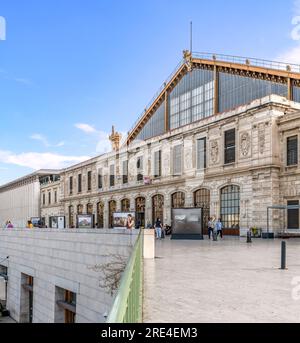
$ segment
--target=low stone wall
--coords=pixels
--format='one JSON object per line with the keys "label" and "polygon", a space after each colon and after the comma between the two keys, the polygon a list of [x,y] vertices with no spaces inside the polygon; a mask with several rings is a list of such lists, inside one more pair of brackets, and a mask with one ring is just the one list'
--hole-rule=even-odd
{"label": "low stone wall", "polygon": [[12,318],[19,322],[25,321],[22,308],[24,300],[22,296],[22,275],[26,274],[34,278],[33,293],[33,323],[54,323],[57,317],[56,292],[56,286],[76,293],[76,322],[92,322],[99,323],[105,321],[104,314],[109,312],[113,299],[106,291],[99,286],[100,274],[89,267],[109,262],[113,255],[121,255],[128,258],[138,234],[138,230],[131,231],[119,229],[90,230],[76,229],[57,230],[53,229],[0,229],[0,261],[9,256],[8,260],[0,263],[0,265],[8,267],[7,307],[10,311]]}

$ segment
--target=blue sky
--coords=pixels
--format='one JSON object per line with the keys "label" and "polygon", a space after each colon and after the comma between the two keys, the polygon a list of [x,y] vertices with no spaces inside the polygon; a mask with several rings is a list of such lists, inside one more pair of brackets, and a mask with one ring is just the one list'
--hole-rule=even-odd
{"label": "blue sky", "polygon": [[114,123],[118,131],[127,132],[157,90],[181,59],[183,50],[189,46],[189,21],[193,20],[194,34],[194,51],[203,51],[270,59],[282,59],[300,63],[300,43],[295,38],[295,18],[300,15],[300,1],[284,0],[245,1],[155,0],[142,1],[132,0],[25,0],[0,0],[0,15],[6,19],[6,40],[0,42],[0,185],[39,168],[58,168],[101,153],[108,148],[107,135]]}

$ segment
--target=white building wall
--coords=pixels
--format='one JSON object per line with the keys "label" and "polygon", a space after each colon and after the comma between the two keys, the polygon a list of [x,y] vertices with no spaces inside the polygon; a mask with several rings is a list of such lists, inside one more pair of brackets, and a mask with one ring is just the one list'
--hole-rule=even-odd
{"label": "white building wall", "polygon": [[99,286],[100,274],[89,267],[108,262],[113,255],[129,256],[138,232],[129,233],[125,230],[74,230],[24,229],[10,230],[0,229],[0,260],[9,255],[9,261],[1,263],[8,267],[8,295],[7,306],[12,316],[17,322],[24,321],[26,314],[21,312],[22,297],[21,274],[26,274],[34,277],[33,296],[33,323],[53,323],[55,316],[55,286],[75,292],[77,297],[76,310],[76,322],[80,323],[84,322],[99,323],[106,321],[103,314],[111,309],[113,297]]}
{"label": "white building wall", "polygon": [[23,185],[0,192],[0,226],[3,227],[8,219],[12,222],[15,227],[26,227],[26,221],[33,217],[40,217],[40,186],[38,178],[37,180],[31,182]]}

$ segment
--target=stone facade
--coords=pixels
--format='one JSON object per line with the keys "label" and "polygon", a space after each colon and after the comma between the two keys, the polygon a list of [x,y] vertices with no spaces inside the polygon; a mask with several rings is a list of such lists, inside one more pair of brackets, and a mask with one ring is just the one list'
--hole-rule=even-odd
{"label": "stone facade", "polygon": [[51,227],[50,217],[64,216],[64,209],[62,205],[61,198],[62,194],[61,193],[61,184],[60,180],[55,182],[46,183],[41,185],[40,195],[41,213],[40,215],[45,226]]}
{"label": "stone facade", "polygon": [[[163,222],[171,225],[172,195],[177,192],[184,193],[184,207],[195,207],[194,194],[198,189],[205,189],[210,191],[209,211],[211,215],[220,216],[221,198],[221,190],[228,185],[238,186],[240,191],[240,206],[239,222],[240,234],[244,235],[249,228],[254,226],[266,230],[267,206],[286,204],[286,199],[299,197],[297,177],[300,167],[285,168],[286,138],[291,134],[299,134],[298,112],[300,105],[277,96],[272,95],[231,111],[210,117],[146,141],[133,142],[128,148],[123,147],[117,153],[112,152],[63,171],[61,175],[62,201],[68,225],[70,205],[75,217],[78,205],[83,205],[83,209],[91,203],[96,223],[98,203],[102,203],[103,226],[107,228],[110,224],[109,201],[116,201],[116,211],[122,211],[121,203],[124,198],[130,200],[130,211],[136,211],[136,198],[145,197],[145,223],[154,221],[153,206],[153,197],[158,194],[163,196]],[[224,140],[225,132],[235,128],[235,163],[225,164],[224,157]],[[205,170],[197,170],[197,140],[204,137],[207,141],[206,155],[207,165]],[[174,176],[174,148],[177,144],[182,146],[182,173]],[[275,211],[270,222],[271,231],[277,232],[282,229],[282,214]],[[154,154],[161,149],[161,177],[154,177]],[[123,161],[128,161],[128,183],[123,184]],[[138,171],[151,179],[150,185],[136,179]],[[115,172],[115,185],[110,187],[110,171],[113,164]],[[77,192],[77,183],[78,174],[82,174],[82,192]],[[87,174],[89,170],[92,176],[91,189],[87,192]],[[139,157],[143,158],[142,170],[137,171],[136,162]],[[73,189],[70,195],[69,181],[73,176]],[[98,175],[102,175],[100,186],[98,182]],[[288,187],[282,186],[288,183]]]}

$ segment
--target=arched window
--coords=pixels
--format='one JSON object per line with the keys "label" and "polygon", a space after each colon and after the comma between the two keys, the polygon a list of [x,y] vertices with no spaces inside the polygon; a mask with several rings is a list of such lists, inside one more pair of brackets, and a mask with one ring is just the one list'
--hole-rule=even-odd
{"label": "arched window", "polygon": [[228,229],[227,234],[238,235],[240,226],[240,187],[235,185],[231,185],[225,187],[221,189],[221,195],[220,210],[221,218],[223,223],[224,229]]}
{"label": "arched window", "polygon": [[172,208],[176,209],[180,208],[184,208],[185,206],[185,194],[182,192],[177,192],[172,195]]}
{"label": "arched window", "polygon": [[145,227],[145,217],[146,199],[143,197],[137,197],[135,201],[136,216],[136,220],[138,227]]}
{"label": "arched window", "polygon": [[113,213],[116,212],[116,201],[112,200],[110,201],[109,202],[109,227],[112,228],[113,226]]}
{"label": "arched window", "polygon": [[74,208],[71,204],[71,206],[69,206],[69,228],[73,228],[74,226]]}
{"label": "arched window", "polygon": [[130,210],[130,200],[128,199],[123,199],[121,202],[121,212],[129,212]]}
{"label": "arched window", "polygon": [[152,199],[152,209],[153,219],[153,223],[155,223],[156,219],[159,218],[163,224],[164,216],[163,218],[164,212],[164,197],[161,195],[154,195]]}
{"label": "arched window", "polygon": [[146,201],[144,197],[138,197],[135,202],[136,206],[136,212],[141,213],[145,213],[145,207]]}
{"label": "arched window", "polygon": [[103,228],[104,226],[104,204],[102,202],[98,202],[100,203],[97,203],[97,227],[99,228]]}
{"label": "arched window", "polygon": [[88,205],[87,203],[87,212],[86,210],[87,214],[92,215],[93,213],[93,204],[89,203]]}
{"label": "arched window", "polygon": [[83,213],[83,205],[79,204],[77,207],[77,213],[78,215],[82,215]]}
{"label": "arched window", "polygon": [[203,216],[204,232],[206,235],[208,219],[210,216],[210,191],[207,189],[203,188],[194,192],[194,206],[197,208],[202,208],[203,210]]}

